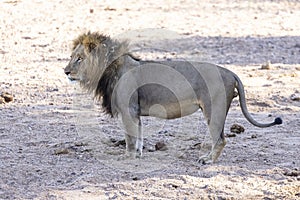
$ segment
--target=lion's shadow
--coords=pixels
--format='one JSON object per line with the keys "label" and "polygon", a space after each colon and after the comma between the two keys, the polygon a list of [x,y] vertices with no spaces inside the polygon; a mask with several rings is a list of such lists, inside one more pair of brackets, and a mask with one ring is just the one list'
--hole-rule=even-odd
{"label": "lion's shadow", "polygon": [[261,37],[232,37],[210,36],[206,37],[202,36],[187,36],[182,38],[169,40],[145,41],[144,42],[138,41],[138,43],[133,42],[133,51],[139,55],[145,55],[146,58],[155,59],[179,59],[201,61],[224,65],[224,64],[245,65],[258,65],[263,64],[268,61],[272,63],[293,64],[300,64],[300,36]]}

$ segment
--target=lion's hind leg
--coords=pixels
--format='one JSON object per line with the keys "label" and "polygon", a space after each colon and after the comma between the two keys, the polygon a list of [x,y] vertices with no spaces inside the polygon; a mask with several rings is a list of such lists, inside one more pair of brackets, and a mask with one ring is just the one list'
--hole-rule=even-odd
{"label": "lion's hind leg", "polygon": [[133,119],[121,117],[126,131],[125,135],[126,149],[126,154],[131,158],[141,157],[142,156],[143,142],[143,138],[141,128],[141,122],[139,118]]}
{"label": "lion's hind leg", "polygon": [[221,133],[219,138],[217,139],[212,139],[212,147],[210,152],[206,155],[200,157],[198,161],[199,162],[203,164],[207,164],[216,162],[222,151],[226,144],[226,142],[225,138],[221,136],[224,133]]}
{"label": "lion's hind leg", "polygon": [[212,145],[211,152],[206,155],[199,158],[198,162],[205,164],[209,163],[216,162],[226,144],[224,133],[224,125],[227,113],[226,110],[217,112],[213,112],[212,114],[205,112],[207,110],[203,110],[205,118],[207,119],[208,125],[209,130],[212,143]]}

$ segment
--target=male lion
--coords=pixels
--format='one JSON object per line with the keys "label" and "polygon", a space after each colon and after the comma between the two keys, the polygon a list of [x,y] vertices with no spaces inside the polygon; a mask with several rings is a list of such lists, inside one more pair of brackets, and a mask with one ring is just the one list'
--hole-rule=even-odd
{"label": "male lion", "polygon": [[243,113],[247,120],[254,125],[260,127],[268,127],[282,123],[281,118],[277,118],[271,123],[263,124],[258,122],[253,119],[247,110],[244,91],[241,81],[236,74],[226,69],[213,64],[198,62],[174,61],[141,61],[129,53],[127,42],[121,42],[99,33],[93,33],[89,32],[78,37],[73,41],[73,50],[70,61],[64,71],[70,80],[79,81],[80,85],[89,92],[93,93],[95,98],[102,101],[102,105],[105,111],[113,117],[120,113],[126,132],[125,137],[127,154],[132,157],[141,156],[143,147],[143,136],[141,130],[141,116],[152,116],[167,119],[174,119],[194,113],[200,108],[202,110],[207,121],[212,141],[212,148],[210,153],[200,158],[199,161],[203,163],[211,162],[215,162],[219,156],[226,143],[223,130],[227,113],[234,95],[235,87],[238,91],[240,105]]}

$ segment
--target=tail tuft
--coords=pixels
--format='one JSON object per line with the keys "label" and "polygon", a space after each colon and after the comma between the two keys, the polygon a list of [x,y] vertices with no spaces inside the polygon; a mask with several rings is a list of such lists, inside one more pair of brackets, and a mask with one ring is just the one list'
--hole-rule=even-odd
{"label": "tail tuft", "polygon": [[274,124],[277,124],[278,125],[283,123],[282,119],[279,117],[278,117],[274,120]]}

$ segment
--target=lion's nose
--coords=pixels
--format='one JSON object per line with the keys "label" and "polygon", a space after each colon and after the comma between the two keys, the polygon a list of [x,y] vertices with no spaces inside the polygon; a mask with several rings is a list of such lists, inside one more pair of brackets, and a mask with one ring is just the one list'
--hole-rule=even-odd
{"label": "lion's nose", "polygon": [[68,75],[71,73],[70,71],[65,69],[64,72],[67,76]]}
{"label": "lion's nose", "polygon": [[65,70],[65,74],[68,75],[71,73],[68,71],[66,72]]}

